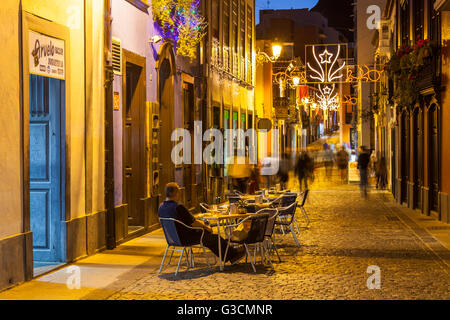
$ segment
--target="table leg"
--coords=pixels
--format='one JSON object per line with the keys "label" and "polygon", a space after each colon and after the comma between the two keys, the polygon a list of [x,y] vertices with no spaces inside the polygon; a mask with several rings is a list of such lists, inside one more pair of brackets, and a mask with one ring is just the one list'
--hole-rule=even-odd
{"label": "table leg", "polygon": [[224,262],[222,260],[222,256],[221,239],[221,235],[220,226],[221,224],[219,220],[217,225],[218,231],[218,241],[219,257],[219,261],[220,271],[223,271],[224,269]]}

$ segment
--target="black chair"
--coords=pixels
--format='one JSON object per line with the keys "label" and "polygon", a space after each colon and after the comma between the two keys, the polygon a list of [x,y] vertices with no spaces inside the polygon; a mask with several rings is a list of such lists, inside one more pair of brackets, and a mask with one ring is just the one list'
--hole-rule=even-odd
{"label": "black chair", "polygon": [[[225,252],[225,256],[224,261],[226,261],[228,251],[231,244],[238,245],[244,245],[248,257],[251,263],[251,266],[256,274],[256,268],[253,260],[248,249],[248,245],[259,245],[264,242],[265,239],[266,229],[269,217],[269,214],[259,214],[248,217],[237,224],[225,227],[230,230],[229,232],[230,236],[228,240],[227,248]],[[234,236],[232,230],[247,222],[251,222],[250,229],[244,238],[240,239]],[[270,259],[270,255],[268,255],[268,259],[272,269],[274,268]],[[267,250],[263,245],[262,247],[263,250]]]}
{"label": "black chair", "polygon": [[206,213],[210,211],[211,209],[208,204],[204,203],[200,203],[199,205],[201,213]]}
{"label": "black chair", "polygon": [[278,211],[279,210],[270,208],[266,208],[261,210],[256,213],[259,214],[268,214],[269,216],[266,228],[265,235],[266,244],[272,248],[273,248],[277,255],[279,262],[282,262],[279,254],[278,251],[273,234],[274,234],[275,226],[276,221],[279,215]]}
{"label": "black chair", "polygon": [[283,227],[285,226],[290,228],[291,233],[298,247],[299,246],[300,248],[300,244],[293,227],[297,205],[297,201],[291,205],[287,207],[282,208],[278,208],[279,217],[278,221],[275,222],[275,224],[280,226]]}
{"label": "black chair", "polygon": [[308,198],[309,193],[309,189],[306,189],[304,193],[302,203],[299,207],[304,216],[307,223],[307,228],[310,224],[310,220],[305,208],[304,207],[306,202]]}
{"label": "black chair", "polygon": [[284,194],[281,200],[281,206],[283,207],[287,207],[291,205],[295,202],[296,202],[298,196],[297,193],[291,193],[289,192]]}
{"label": "black chair", "polygon": [[241,200],[242,200],[241,196],[235,195],[231,195],[227,197],[229,198],[228,199],[230,203],[230,204],[235,203]]}
{"label": "black chair", "polygon": [[[172,252],[168,263],[169,266],[174,252],[181,252],[180,257],[178,261],[177,268],[175,273],[175,277],[178,273],[182,258],[186,253],[186,260],[188,268],[195,267],[194,262],[193,248],[202,249],[207,261],[208,266],[211,267],[206,252],[205,248],[202,243],[204,235],[204,228],[197,228],[188,226],[183,223],[182,222],[172,218],[160,218],[160,222],[167,242],[167,246],[165,252],[158,274],[161,274],[167,254],[170,250]],[[187,228],[191,230],[197,230],[202,232],[202,234],[199,242],[187,245],[179,238],[177,230],[177,224],[183,227]]]}

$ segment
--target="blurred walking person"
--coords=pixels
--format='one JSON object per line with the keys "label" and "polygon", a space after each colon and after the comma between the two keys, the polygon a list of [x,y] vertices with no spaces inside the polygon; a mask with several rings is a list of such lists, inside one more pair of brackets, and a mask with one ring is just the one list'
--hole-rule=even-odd
{"label": "blurred walking person", "polygon": [[254,195],[259,189],[260,175],[260,164],[256,165],[252,168],[251,173],[249,180],[249,190],[248,190],[250,195]]}
{"label": "blurred walking person", "polygon": [[284,152],[280,161],[279,172],[278,174],[281,188],[282,190],[286,190],[287,188],[287,183],[289,179],[289,174],[290,168],[289,164],[288,155],[285,153]]}
{"label": "blurred walking person", "polygon": [[383,190],[386,188],[387,180],[387,169],[386,158],[383,156],[381,156],[378,162],[376,167],[377,181],[377,189],[379,189]]}
{"label": "blurred walking person", "polygon": [[365,198],[367,198],[368,194],[367,195],[368,181],[368,169],[370,161],[370,154],[365,146],[361,146],[359,151],[358,162],[358,166],[357,166],[360,172],[360,184],[361,196]]}
{"label": "blurred walking person", "polygon": [[348,169],[349,155],[345,148],[344,144],[340,150],[337,154],[337,165],[340,173],[341,183],[346,183],[348,179]]}
{"label": "blurred walking person", "polygon": [[297,161],[295,168],[295,174],[297,175],[299,182],[299,187],[300,191],[304,191],[308,189],[308,179],[313,178],[314,163],[313,161],[309,156],[306,151],[302,151]]}
{"label": "blurred walking person", "polygon": [[330,148],[329,145],[325,143],[323,146],[324,147],[323,154],[323,161],[325,168],[326,176],[328,180],[330,180],[332,176],[332,174],[334,163],[334,157],[333,153]]}

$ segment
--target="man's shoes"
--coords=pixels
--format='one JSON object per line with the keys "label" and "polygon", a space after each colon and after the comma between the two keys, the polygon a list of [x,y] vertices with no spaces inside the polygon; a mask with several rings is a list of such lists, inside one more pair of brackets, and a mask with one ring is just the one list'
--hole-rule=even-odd
{"label": "man's shoes", "polygon": [[229,259],[229,262],[233,265],[237,264],[240,261],[246,256],[246,253],[245,248],[240,248],[238,249],[237,249],[235,254]]}

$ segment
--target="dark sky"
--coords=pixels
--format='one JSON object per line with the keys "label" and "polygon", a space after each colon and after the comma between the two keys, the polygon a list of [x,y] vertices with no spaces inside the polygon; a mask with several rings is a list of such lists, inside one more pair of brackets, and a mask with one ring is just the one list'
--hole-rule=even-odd
{"label": "dark sky", "polygon": [[260,23],[259,22],[259,10],[266,9],[288,9],[295,8],[293,9],[308,8],[312,8],[317,4],[318,0],[270,0],[270,6],[268,7],[268,0],[256,0],[256,24]]}

